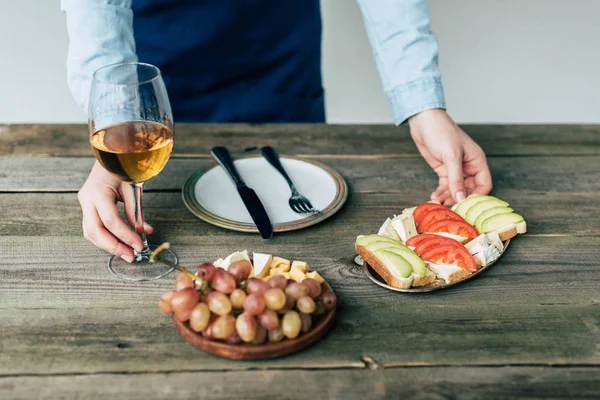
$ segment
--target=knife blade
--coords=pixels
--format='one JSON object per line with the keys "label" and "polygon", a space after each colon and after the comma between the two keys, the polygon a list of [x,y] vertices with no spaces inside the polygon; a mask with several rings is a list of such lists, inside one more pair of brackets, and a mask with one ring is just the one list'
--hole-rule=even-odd
{"label": "knife blade", "polygon": [[264,207],[254,190],[246,185],[236,168],[229,152],[227,148],[223,146],[217,146],[212,149],[211,154],[216,160],[225,170],[234,184],[241,198],[251,217],[258,229],[263,239],[268,239],[272,237],[273,233],[273,227]]}

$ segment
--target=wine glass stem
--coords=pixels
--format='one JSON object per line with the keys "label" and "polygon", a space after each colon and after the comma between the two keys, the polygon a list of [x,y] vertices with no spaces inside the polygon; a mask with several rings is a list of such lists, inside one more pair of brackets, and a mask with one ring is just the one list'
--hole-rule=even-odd
{"label": "wine glass stem", "polygon": [[139,252],[134,249],[134,253],[136,261],[140,261],[145,258],[149,258],[152,253],[148,245],[144,227],[144,222],[142,206],[143,190],[143,182],[141,183],[131,183],[134,205],[134,210],[135,232],[141,236],[143,246],[143,250]]}

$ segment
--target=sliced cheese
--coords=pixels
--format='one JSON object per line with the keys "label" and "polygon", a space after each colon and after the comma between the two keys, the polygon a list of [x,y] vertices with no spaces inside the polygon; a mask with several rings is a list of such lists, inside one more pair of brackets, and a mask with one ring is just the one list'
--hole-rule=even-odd
{"label": "sliced cheese", "polygon": [[231,254],[224,259],[220,259],[216,260],[213,264],[217,267],[219,267],[227,270],[231,264],[237,261],[245,260],[250,261],[247,249],[243,251],[237,251]]}
{"label": "sliced cheese", "polygon": [[388,218],[380,228],[378,232],[378,235],[390,238],[396,240],[401,241],[401,238],[392,226],[390,217]]}
{"label": "sliced cheese", "polygon": [[468,275],[464,269],[455,265],[449,264],[439,264],[427,263],[427,266],[435,273],[438,278],[445,280],[446,283],[450,283],[454,280],[452,275]]}
{"label": "sliced cheese", "polygon": [[490,246],[492,242],[489,236],[485,234],[482,234],[469,242],[464,246],[469,250],[471,254],[476,254],[483,250],[485,248]]}
{"label": "sliced cheese", "polygon": [[290,270],[289,274],[291,278],[292,279],[298,282],[302,282],[306,277],[306,275],[304,271],[297,265],[293,264]]}
{"label": "sliced cheese", "polygon": [[402,214],[412,216],[416,207],[415,205],[415,207],[407,208],[402,211]]}
{"label": "sliced cheese", "polygon": [[466,243],[464,242],[468,241],[468,238],[460,235],[457,235],[445,232],[434,232],[430,233],[433,234],[449,238],[456,240],[461,243]]}
{"label": "sliced cheese", "polygon": [[498,252],[502,253],[504,249],[504,245],[501,240],[498,234],[496,233],[491,233],[487,235],[490,242],[490,246],[495,247],[498,251]]}
{"label": "sliced cheese", "polygon": [[480,261],[482,267],[485,267],[491,264],[500,258],[501,254],[496,247],[490,246],[479,252],[473,256]]}
{"label": "sliced cheese", "polygon": [[311,278],[315,280],[320,284],[321,284],[324,282],[324,278],[316,271],[310,271],[312,272],[308,272],[306,275],[307,278]]}
{"label": "sliced cheese", "polygon": [[412,215],[400,214],[402,215],[395,216],[391,221],[392,228],[393,228],[399,237],[402,242],[405,242],[412,237],[417,235],[417,231],[414,219]]}
{"label": "sliced cheese", "polygon": [[300,261],[293,261],[291,265],[291,269],[295,269],[293,268],[296,267],[301,271],[304,273],[307,273],[309,269],[309,268],[306,262]]}
{"label": "sliced cheese", "polygon": [[253,259],[254,263],[253,268],[253,273],[255,277],[262,278],[268,275],[270,270],[273,257],[269,254],[257,253],[253,253]]}
{"label": "sliced cheese", "polygon": [[220,258],[212,263],[218,268],[227,269],[229,265],[230,264],[225,264],[225,263],[224,259]]}

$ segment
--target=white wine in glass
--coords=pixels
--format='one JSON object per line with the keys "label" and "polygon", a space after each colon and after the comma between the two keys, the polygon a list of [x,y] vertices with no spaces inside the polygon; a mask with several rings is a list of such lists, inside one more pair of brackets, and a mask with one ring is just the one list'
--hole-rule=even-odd
{"label": "white wine in glass", "polygon": [[[130,264],[118,257],[111,257],[108,264],[109,271],[118,277],[126,280],[141,281],[158,279],[170,273],[173,269],[161,263],[150,263],[149,258],[156,246],[148,244],[145,233],[142,206],[143,183],[161,173],[170,156],[173,145],[173,119],[165,86],[158,67],[143,63],[120,63],[103,67],[94,72],[88,109],[89,119],[90,141],[97,160],[104,168],[119,180],[129,183],[131,187],[135,219],[135,231],[141,236],[144,248],[141,252],[134,251],[134,262]],[[177,264],[177,256],[170,250],[161,252],[161,257]]]}

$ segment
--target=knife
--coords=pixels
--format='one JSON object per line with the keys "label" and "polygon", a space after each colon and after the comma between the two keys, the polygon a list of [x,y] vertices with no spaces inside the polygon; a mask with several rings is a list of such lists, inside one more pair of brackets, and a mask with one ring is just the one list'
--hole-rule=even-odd
{"label": "knife", "polygon": [[236,168],[229,152],[227,148],[222,146],[217,146],[212,149],[211,154],[229,175],[235,186],[250,215],[258,229],[263,239],[268,239],[272,237],[273,233],[273,227],[264,207],[253,189],[246,185]]}

